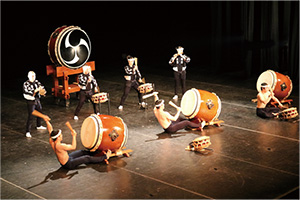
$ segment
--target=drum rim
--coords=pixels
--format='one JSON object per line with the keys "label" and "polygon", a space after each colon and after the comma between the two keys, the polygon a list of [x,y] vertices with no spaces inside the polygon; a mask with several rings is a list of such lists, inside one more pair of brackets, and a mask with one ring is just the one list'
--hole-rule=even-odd
{"label": "drum rim", "polygon": [[291,92],[292,92],[293,86],[292,81],[288,75],[284,75],[290,80],[290,89],[287,95],[285,95],[287,96],[282,99],[285,99],[290,96]]}
{"label": "drum rim", "polygon": [[[190,115],[188,115],[184,114],[183,110],[182,112],[187,118],[191,119],[195,117],[200,109],[202,101],[201,103],[201,97],[201,96],[198,90],[194,88],[191,89],[185,92],[182,98],[181,103],[184,101],[182,101],[184,98],[186,93],[191,91],[192,92],[195,94],[196,98],[195,97],[196,101],[195,104],[192,110],[193,110]],[[182,104],[181,107],[182,109]],[[198,103],[199,101],[200,103]]]}
{"label": "drum rim", "polygon": [[118,117],[116,117],[120,119],[124,127],[124,138],[122,143],[120,147],[120,149],[124,147],[127,143],[128,137],[128,128],[126,124],[123,120],[122,118]]}
{"label": "drum rim", "polygon": [[217,98],[218,100],[218,108],[217,112],[215,116],[212,120],[212,121],[216,120],[219,116],[220,115],[222,106],[221,105],[221,101],[219,97],[218,97],[219,96],[215,94],[217,93],[211,93],[214,94]]}
{"label": "drum rim", "polygon": [[[102,141],[103,135],[103,126],[101,118],[95,114],[91,114],[91,115],[84,120],[84,121],[88,119],[92,119],[94,121],[96,129],[95,132],[96,130],[96,141],[91,145],[93,146],[89,148],[84,146],[83,144],[83,146],[87,149],[92,152],[97,150],[100,145]],[[81,137],[83,137],[82,132],[83,132],[81,129]],[[83,123],[84,125],[84,122]]]}
{"label": "drum rim", "polygon": [[258,82],[264,73],[266,73],[271,74],[272,80],[272,82],[270,86],[270,87],[273,92],[277,83],[277,76],[275,71],[271,70],[267,70],[263,72],[262,72],[258,78],[257,81],[256,85],[257,87],[257,91],[259,92],[261,91],[260,87],[261,89],[261,85],[257,85],[262,83],[261,81],[260,83]]}

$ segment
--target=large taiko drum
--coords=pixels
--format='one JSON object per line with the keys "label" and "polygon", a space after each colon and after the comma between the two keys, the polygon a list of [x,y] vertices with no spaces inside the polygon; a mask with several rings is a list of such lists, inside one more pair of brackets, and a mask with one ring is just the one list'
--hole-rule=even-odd
{"label": "large taiko drum", "polygon": [[274,96],[281,100],[285,99],[291,94],[293,85],[291,80],[289,77],[289,76],[276,72],[272,70],[267,70],[260,75],[257,81],[257,82],[256,86],[259,93],[261,90],[261,84],[265,82],[266,83],[268,83],[272,91],[274,92]]}
{"label": "large taiko drum", "polygon": [[85,31],[83,31],[80,27],[76,26],[63,26],[56,29],[51,35],[48,42],[48,53],[52,62],[57,66],[65,66],[72,69],[76,69],[81,67],[88,61],[91,51],[91,43],[89,38]]}
{"label": "large taiko drum", "polygon": [[83,122],[81,129],[81,141],[84,147],[89,150],[93,152],[97,150],[102,151],[110,150],[112,151],[122,149],[126,145],[128,137],[128,130],[126,125],[121,118],[108,115],[97,115],[93,114],[86,118]]}
{"label": "large taiko drum", "polygon": [[181,101],[181,105],[182,113],[189,119],[196,118],[204,120],[207,122],[213,121],[217,119],[218,118],[221,111],[221,101],[218,96],[214,93],[208,92],[209,91],[200,90],[193,88],[184,93],[184,94]]}

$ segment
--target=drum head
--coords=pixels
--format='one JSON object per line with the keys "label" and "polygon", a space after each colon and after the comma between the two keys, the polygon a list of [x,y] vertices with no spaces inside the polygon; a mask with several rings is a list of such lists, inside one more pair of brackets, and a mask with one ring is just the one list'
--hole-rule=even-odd
{"label": "drum head", "polygon": [[193,88],[185,92],[183,96],[181,101],[181,105],[182,113],[188,118],[194,118],[197,114],[200,108],[201,103],[200,102],[201,99],[200,94],[197,90]]}
{"label": "drum head", "polygon": [[103,134],[103,131],[101,119],[96,115],[91,115],[91,116],[86,118],[83,123],[81,129],[81,141],[84,147],[92,151],[96,150],[101,143],[102,138]]}
{"label": "drum head", "polygon": [[263,72],[259,77],[257,81],[257,86],[256,84],[257,90],[259,93],[261,90],[261,84],[265,82],[266,83],[268,83],[271,89],[274,90],[274,89],[276,85],[277,80],[275,72],[271,70],[266,70],[268,71]]}

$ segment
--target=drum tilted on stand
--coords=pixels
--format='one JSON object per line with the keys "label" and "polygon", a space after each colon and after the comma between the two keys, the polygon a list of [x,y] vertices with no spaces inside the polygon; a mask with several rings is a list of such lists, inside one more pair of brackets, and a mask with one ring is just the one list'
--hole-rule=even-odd
{"label": "drum tilted on stand", "polygon": [[183,96],[181,101],[181,105],[182,113],[189,119],[197,118],[203,120],[207,122],[213,121],[217,119],[221,111],[221,101],[218,96],[214,93],[210,93],[210,92],[193,88],[185,92]]}
{"label": "drum tilted on stand", "polygon": [[108,115],[97,115],[93,114],[86,118],[83,123],[81,129],[81,140],[84,147],[93,152],[97,150],[104,151],[108,150],[115,151],[122,149],[126,145],[128,136],[128,130],[126,125],[121,118]]}
{"label": "drum tilted on stand", "polygon": [[76,26],[63,26],[56,29],[51,35],[48,42],[48,53],[52,62],[57,66],[65,66],[72,69],[76,69],[81,67],[88,61],[91,51],[91,43],[89,38],[87,34],[80,27]]}
{"label": "drum tilted on stand", "polygon": [[278,98],[278,100],[282,100],[285,99],[291,94],[293,85],[291,80],[289,77],[289,76],[281,74],[272,70],[267,70],[260,75],[257,81],[257,91],[260,92],[261,90],[261,84],[265,82],[266,83],[270,86],[271,90],[274,92],[274,96]]}

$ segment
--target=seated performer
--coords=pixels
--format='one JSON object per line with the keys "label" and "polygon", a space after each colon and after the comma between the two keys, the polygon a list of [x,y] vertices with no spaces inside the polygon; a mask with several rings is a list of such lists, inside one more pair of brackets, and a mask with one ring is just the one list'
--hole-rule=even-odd
{"label": "seated performer", "polygon": [[164,104],[164,100],[160,99],[158,99],[157,93],[154,94],[155,98],[155,106],[153,110],[156,118],[166,133],[174,133],[179,130],[187,128],[196,128],[196,130],[198,130],[202,131],[205,124],[205,121],[200,122],[202,121],[199,119],[196,120],[199,122],[193,122],[186,119],[180,118],[181,107],[177,107],[177,113],[173,116],[169,113],[165,111],[164,110],[165,106]]}
{"label": "seated performer", "polygon": [[170,59],[169,64],[174,67],[173,68],[175,81],[175,94],[173,98],[176,102],[178,100],[178,96],[180,84],[182,88],[182,95],[185,93],[186,89],[186,64],[190,62],[191,58],[183,54],[184,47],[178,46],[177,48],[176,46],[177,54],[174,54],[172,58]]}
{"label": "seated performer", "polygon": [[78,76],[79,81],[78,86],[80,87],[79,98],[79,102],[74,115],[74,120],[78,120],[78,115],[86,99],[88,99],[92,102],[95,115],[99,113],[97,104],[94,103],[91,99],[92,95],[98,91],[97,87],[98,87],[96,79],[95,79],[91,73],[91,69],[90,66],[86,65],[82,67],[83,71],[83,73]]}
{"label": "seated performer", "polygon": [[[42,112],[42,106],[40,100],[41,96],[40,91],[45,88],[44,87],[37,79],[36,81],[36,76],[35,72],[29,70],[28,75],[28,79],[23,85],[23,95],[26,100],[27,104],[28,116],[26,126],[26,137],[32,137],[30,133],[33,118],[32,114],[33,110],[37,110],[41,112]],[[39,130],[46,130],[46,127],[42,126],[41,123],[42,118],[37,117],[37,127],[35,127]]]}
{"label": "seated performer", "polygon": [[75,130],[71,131],[72,137],[72,144],[68,144],[62,143],[63,136],[62,135],[62,131],[59,129],[55,131],[54,131],[50,122],[49,123],[50,118],[46,115],[40,113],[41,117],[45,120],[49,134],[50,138],[49,137],[49,142],[56,155],[58,160],[63,168],[71,170],[82,164],[97,163],[99,163],[105,160],[105,159],[109,159],[111,152],[109,149],[106,155],[100,156],[93,156],[94,153],[90,152],[86,150],[78,150],[73,152],[69,154],[68,153],[67,151],[75,150],[77,144],[76,140],[76,136],[77,134]]}
{"label": "seated performer", "polygon": [[261,91],[258,93],[257,98],[257,107],[256,112],[257,116],[258,116],[262,118],[272,118],[277,116],[280,110],[279,108],[275,107],[267,107],[267,104],[272,100],[274,100],[278,104],[280,108],[283,108],[283,106],[280,102],[274,95],[274,94],[270,89],[268,84],[266,83],[262,83],[261,86]]}
{"label": "seated performer", "polygon": [[[132,87],[136,90],[138,94],[139,104],[140,105],[142,109],[144,109],[146,105],[146,103],[142,101],[142,95],[139,91],[138,89],[139,85],[139,82],[143,82],[141,80],[141,74],[139,70],[137,65],[135,63],[135,58],[129,55],[127,57],[128,65],[124,67],[126,75],[124,77],[126,81],[125,84],[124,88],[124,92],[121,98],[121,101],[119,106],[118,109],[121,110],[123,109],[123,105]],[[138,77],[138,82],[137,80]]]}

